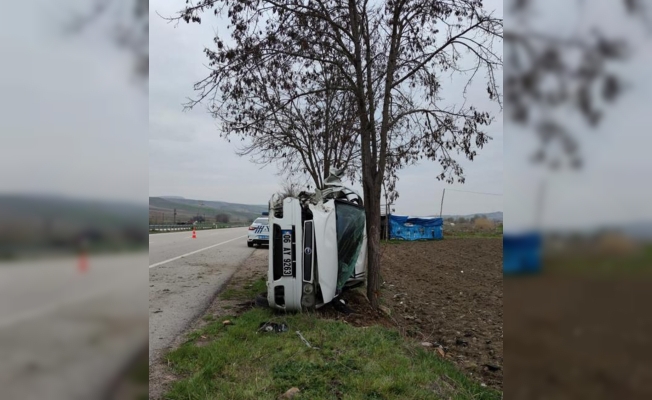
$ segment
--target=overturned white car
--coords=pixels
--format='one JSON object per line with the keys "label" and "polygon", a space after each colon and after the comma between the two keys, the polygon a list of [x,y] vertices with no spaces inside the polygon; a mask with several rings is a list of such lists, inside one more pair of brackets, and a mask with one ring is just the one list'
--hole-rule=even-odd
{"label": "overturned white car", "polygon": [[270,307],[288,311],[298,311],[318,308],[331,301],[341,294],[343,289],[364,283],[367,263],[366,254],[366,230],[365,215],[362,198],[352,190],[342,185],[339,171],[333,170],[326,181],[324,190],[313,193],[301,193],[298,197],[272,198],[269,205],[269,224],[270,228],[268,277],[267,284],[267,299]]}

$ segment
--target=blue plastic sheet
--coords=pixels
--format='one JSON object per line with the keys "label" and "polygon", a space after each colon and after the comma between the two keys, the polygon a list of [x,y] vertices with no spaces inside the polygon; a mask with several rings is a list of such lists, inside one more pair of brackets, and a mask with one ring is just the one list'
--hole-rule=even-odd
{"label": "blue plastic sheet", "polygon": [[503,235],[503,271],[506,275],[530,273],[536,273],[540,272],[542,263],[541,258],[542,238],[539,233],[527,233],[523,234]]}
{"label": "blue plastic sheet", "polygon": [[409,240],[407,241],[420,240],[434,240],[443,239],[443,218],[428,218],[390,215],[389,220],[390,239]]}

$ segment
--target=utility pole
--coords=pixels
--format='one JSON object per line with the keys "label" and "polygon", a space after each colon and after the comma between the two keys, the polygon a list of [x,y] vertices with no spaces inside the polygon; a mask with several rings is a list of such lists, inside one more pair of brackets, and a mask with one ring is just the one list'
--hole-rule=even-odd
{"label": "utility pole", "polygon": [[173,215],[173,224],[176,225],[176,220],[177,212],[176,208],[174,208]]}
{"label": "utility pole", "polygon": [[440,218],[442,218],[443,206],[444,199],[445,193],[445,189],[444,187],[442,194],[440,209]]}

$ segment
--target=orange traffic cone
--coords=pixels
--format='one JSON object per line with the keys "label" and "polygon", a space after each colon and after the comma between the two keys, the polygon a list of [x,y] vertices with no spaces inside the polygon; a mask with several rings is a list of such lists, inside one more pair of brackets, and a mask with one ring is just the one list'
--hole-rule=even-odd
{"label": "orange traffic cone", "polygon": [[194,227],[193,226],[192,239],[196,239],[197,238],[196,236],[196,232]]}

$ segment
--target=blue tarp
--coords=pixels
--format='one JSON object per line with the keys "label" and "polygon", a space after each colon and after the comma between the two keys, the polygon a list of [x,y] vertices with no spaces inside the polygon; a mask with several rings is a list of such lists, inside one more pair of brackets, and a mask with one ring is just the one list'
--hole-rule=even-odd
{"label": "blue tarp", "polygon": [[428,240],[443,239],[443,222],[442,218],[425,218],[404,216],[390,215],[389,220],[389,225],[390,239],[409,240]]}
{"label": "blue tarp", "polygon": [[542,238],[539,233],[527,233],[523,234],[503,235],[503,268],[504,274],[535,273],[541,271],[541,256]]}

